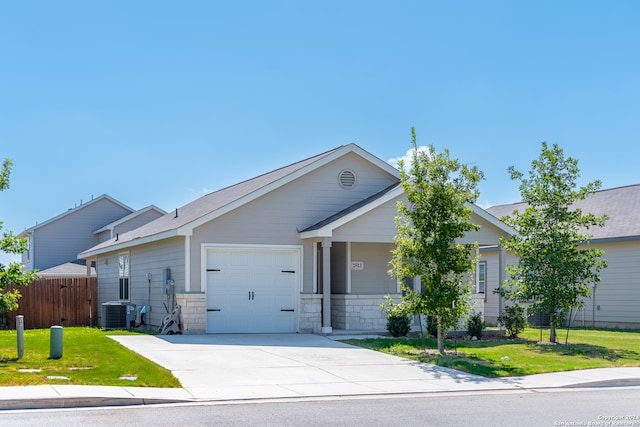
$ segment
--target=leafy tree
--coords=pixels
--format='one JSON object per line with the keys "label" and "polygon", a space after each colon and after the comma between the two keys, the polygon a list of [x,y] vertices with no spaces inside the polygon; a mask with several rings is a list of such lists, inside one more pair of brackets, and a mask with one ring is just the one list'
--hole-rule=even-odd
{"label": "leafy tree", "polygon": [[580,308],[583,304],[582,298],[590,296],[589,284],[600,282],[599,271],[607,266],[606,261],[601,258],[605,251],[588,247],[591,235],[586,233],[592,226],[604,226],[607,216],[596,217],[593,213],[584,213],[573,204],[600,189],[601,182],[597,180],[579,188],[576,182],[580,175],[578,161],[570,157],[565,158],[563,150],[555,143],[551,148],[543,141],[540,157],[533,161],[528,179],[512,166],[508,169],[512,180],[519,180],[521,196],[527,207],[522,212],[514,211],[512,215],[501,219],[520,233],[502,243],[518,257],[518,264],[507,267],[510,277],[497,292],[514,301],[524,302],[533,301],[533,309],[550,314],[550,342],[556,342],[556,328],[562,325],[566,314],[573,308]]}
{"label": "leafy tree", "polygon": [[[10,311],[18,308],[18,302],[20,295],[18,288],[29,284],[38,277],[35,272],[26,272],[22,263],[10,263],[7,267],[0,262],[0,311]],[[0,242],[0,250],[5,253],[14,254],[20,254],[24,252],[27,244],[26,239],[21,239],[16,236],[10,231],[5,231],[2,235]],[[9,188],[9,180],[12,164],[9,159],[5,159],[0,169],[0,192]],[[8,290],[9,285],[14,285],[13,291]],[[0,222],[0,230],[2,227],[2,222]]]}
{"label": "leafy tree", "polygon": [[448,328],[456,326],[459,320],[469,309],[469,297],[476,260],[474,254],[475,245],[455,243],[457,239],[461,238],[469,231],[478,230],[480,226],[470,223],[472,209],[469,204],[475,202],[478,196],[477,185],[484,175],[476,166],[470,167],[460,164],[457,159],[451,159],[448,150],[438,154],[431,145],[426,152],[420,151],[417,146],[415,129],[411,128],[413,151],[409,172],[404,169],[404,162],[400,163],[401,182],[407,199],[406,203],[399,201],[398,206],[396,247],[393,251],[390,274],[397,278],[421,276],[422,292],[417,292],[403,285],[403,298],[395,305],[388,297],[386,307],[388,312],[397,314],[404,313],[431,315],[437,322],[438,351],[444,355],[444,334]]}

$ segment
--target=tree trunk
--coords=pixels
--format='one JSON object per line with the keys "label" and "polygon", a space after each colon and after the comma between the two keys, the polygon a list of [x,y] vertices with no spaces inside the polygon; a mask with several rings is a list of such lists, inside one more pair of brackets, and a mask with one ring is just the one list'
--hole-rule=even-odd
{"label": "tree trunk", "polygon": [[445,356],[444,341],[443,332],[440,317],[438,317],[437,320],[437,335],[438,351],[441,355]]}
{"label": "tree trunk", "polygon": [[555,319],[554,318],[554,314],[552,313],[550,313],[550,336],[549,341],[553,343],[556,343],[557,341],[556,329],[554,323]]}

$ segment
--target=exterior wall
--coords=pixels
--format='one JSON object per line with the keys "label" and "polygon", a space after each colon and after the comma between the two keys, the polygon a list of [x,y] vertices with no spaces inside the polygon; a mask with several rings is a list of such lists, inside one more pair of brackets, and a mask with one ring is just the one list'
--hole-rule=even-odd
{"label": "exterior wall", "polygon": [[397,281],[389,275],[390,263],[392,256],[391,251],[395,246],[392,244],[385,244],[351,243],[351,260],[364,262],[364,270],[351,270],[351,294],[366,295],[393,294],[397,292]]}
{"label": "exterior wall", "polygon": [[[386,331],[387,317],[380,305],[386,301],[385,295],[333,295],[331,299],[332,317],[332,325],[334,329],[356,330],[377,331]],[[391,295],[394,300],[399,301],[401,295],[396,294]]]}
{"label": "exterior wall", "polygon": [[378,242],[395,243],[396,227],[395,218],[397,214],[396,200],[388,202],[350,222],[347,224],[334,230],[333,239],[339,241],[364,242]]}
{"label": "exterior wall", "polygon": [[94,235],[94,231],[131,213],[132,212],[106,198],[77,207],[71,212],[47,223],[35,228],[31,237],[32,245],[30,254],[31,261],[26,264],[35,269],[42,270],[68,262],[76,261],[79,253],[99,243],[98,236]]}
{"label": "exterior wall", "polygon": [[322,328],[322,295],[301,295],[300,305],[299,326],[299,332],[304,333],[320,333]]}
{"label": "exterior wall", "polygon": [[[605,250],[604,258],[608,260],[608,267],[601,271],[601,281],[596,288],[595,295],[585,299],[583,309],[573,314],[572,325],[577,326],[617,328],[640,328],[640,322],[640,256],[640,242],[636,241],[601,244],[592,242],[591,247],[599,248]],[[487,301],[485,305],[485,320],[491,324],[496,324],[498,313],[498,297],[492,292],[498,285],[498,251],[482,252],[482,259],[487,259],[487,272],[488,276],[487,285]],[[518,263],[516,258],[513,254],[507,253],[507,264],[512,265]]]}
{"label": "exterior wall", "polygon": [[186,294],[182,293],[176,295],[177,303],[181,308],[180,315],[180,326],[183,334],[202,334],[206,333],[206,299],[204,293],[192,294]]}
{"label": "exterior wall", "polygon": [[[130,255],[130,296],[129,300],[140,308],[147,305],[146,323],[152,328],[158,328],[163,318],[171,308],[171,303],[165,294],[165,286],[162,282],[164,269],[171,268],[171,277],[175,282],[176,294],[184,293],[184,239],[180,237],[170,239],[146,245],[135,247],[128,251]],[[118,254],[123,252],[112,252],[98,257],[96,268],[98,272],[98,288],[99,304],[119,300]],[[151,282],[147,278],[147,273],[151,273]]]}
{"label": "exterior wall", "polygon": [[347,293],[347,246],[345,242],[333,242],[331,249],[331,290],[332,294],[342,294]]}
{"label": "exterior wall", "polygon": [[640,328],[640,240],[639,241],[625,242],[602,244],[592,243],[592,247],[605,250],[604,258],[608,260],[608,267],[601,271],[601,282],[596,286],[595,295],[585,301],[585,305],[581,311],[577,313],[572,323],[577,326],[591,326],[594,322],[596,327],[625,328]]}
{"label": "exterior wall", "polygon": [[[356,155],[352,154],[336,160],[268,194],[268,197],[260,198],[217,219],[194,230],[190,245],[191,259],[190,271],[191,275],[191,290],[201,289],[201,245],[206,243],[227,244],[304,245],[303,293],[313,293],[313,279],[312,275],[313,249],[313,242],[302,242],[299,238],[298,231],[314,224],[367,197],[372,195],[396,182],[396,178],[376,168]],[[351,169],[357,174],[357,183],[355,187],[347,190],[340,187],[338,180],[339,173],[345,169]]]}

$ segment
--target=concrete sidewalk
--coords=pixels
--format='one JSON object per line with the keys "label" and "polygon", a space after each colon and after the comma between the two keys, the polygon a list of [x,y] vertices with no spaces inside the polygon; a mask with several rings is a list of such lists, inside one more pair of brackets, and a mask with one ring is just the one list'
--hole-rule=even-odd
{"label": "concrete sidewalk", "polygon": [[378,395],[463,391],[532,389],[587,386],[640,385],[640,368],[597,369],[497,379],[491,379],[347,345],[337,341],[345,336],[327,337],[309,334],[261,334],[257,335],[230,335],[112,336],[116,341],[173,372],[183,385],[181,389],[164,389],[137,387],[107,387],[60,385],[19,387],[0,387],[0,409],[147,404],[165,402],[229,401],[233,400],[337,396]]}

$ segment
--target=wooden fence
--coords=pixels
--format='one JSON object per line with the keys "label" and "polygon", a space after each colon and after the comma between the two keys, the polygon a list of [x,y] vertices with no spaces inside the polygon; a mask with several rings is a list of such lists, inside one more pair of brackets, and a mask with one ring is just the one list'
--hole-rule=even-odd
{"label": "wooden fence", "polygon": [[24,329],[48,328],[55,325],[64,326],[97,326],[97,277],[79,277],[77,278],[45,278],[35,281],[26,287],[21,287],[20,292],[22,296],[19,301],[19,306],[17,310],[6,313],[7,329],[15,329],[15,321],[16,315],[24,315]]}

